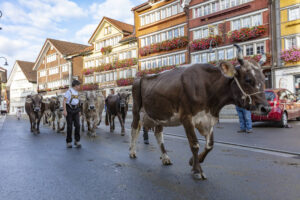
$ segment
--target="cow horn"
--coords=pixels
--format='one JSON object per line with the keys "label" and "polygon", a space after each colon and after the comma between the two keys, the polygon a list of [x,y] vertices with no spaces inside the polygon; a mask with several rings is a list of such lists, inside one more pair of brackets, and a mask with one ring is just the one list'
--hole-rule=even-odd
{"label": "cow horn", "polygon": [[243,52],[241,48],[238,44],[234,44],[234,45],[237,49],[237,59],[240,64],[240,65],[244,65],[243,54]]}
{"label": "cow horn", "polygon": [[263,53],[261,58],[258,63],[259,63],[260,67],[261,66],[266,62],[266,58],[267,59],[265,54]]}

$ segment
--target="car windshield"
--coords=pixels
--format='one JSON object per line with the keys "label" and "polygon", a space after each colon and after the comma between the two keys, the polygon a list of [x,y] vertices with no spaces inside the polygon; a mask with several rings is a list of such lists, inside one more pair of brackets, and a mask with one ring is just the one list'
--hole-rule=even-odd
{"label": "car windshield", "polygon": [[274,92],[270,91],[265,91],[265,94],[267,101],[273,101],[275,99],[275,95]]}

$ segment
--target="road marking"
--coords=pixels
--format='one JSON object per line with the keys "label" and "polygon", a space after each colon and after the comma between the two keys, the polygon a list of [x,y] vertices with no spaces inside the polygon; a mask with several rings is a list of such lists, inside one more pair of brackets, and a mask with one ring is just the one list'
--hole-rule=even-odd
{"label": "road marking", "polygon": [[[263,153],[276,156],[286,157],[291,158],[300,156],[300,152],[293,152],[280,150],[276,149],[260,147],[247,145],[240,144],[227,142],[223,141],[219,141],[215,140],[214,143],[215,145],[225,147],[237,149],[241,150],[245,150],[254,152],[259,153]],[[187,141],[187,140],[186,136],[182,136],[164,132],[164,136],[167,137],[175,139],[178,139]],[[198,139],[199,142],[204,144],[206,143],[204,139]],[[124,128],[130,133],[131,131],[132,130],[128,128]]]}
{"label": "road marking", "polygon": [[2,130],[3,125],[6,118],[6,115],[3,116],[2,114],[0,117],[0,130]]}

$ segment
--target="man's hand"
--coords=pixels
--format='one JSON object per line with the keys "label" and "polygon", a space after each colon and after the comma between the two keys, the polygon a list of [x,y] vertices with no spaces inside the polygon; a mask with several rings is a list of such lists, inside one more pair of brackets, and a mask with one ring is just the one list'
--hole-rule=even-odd
{"label": "man's hand", "polygon": [[66,118],[67,116],[67,111],[65,110],[64,109],[63,114]]}

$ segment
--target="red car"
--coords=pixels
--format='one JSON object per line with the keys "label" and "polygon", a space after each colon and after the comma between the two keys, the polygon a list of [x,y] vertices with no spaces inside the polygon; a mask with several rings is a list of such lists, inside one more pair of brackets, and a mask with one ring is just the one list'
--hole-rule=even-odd
{"label": "red car", "polygon": [[280,126],[284,127],[287,126],[288,120],[293,119],[295,119],[300,120],[300,99],[297,99],[295,95],[288,90],[286,89],[266,89],[265,92],[266,98],[268,102],[272,108],[268,115],[265,116],[263,115],[252,114],[252,120],[253,122],[262,121],[272,121],[279,122]]}

